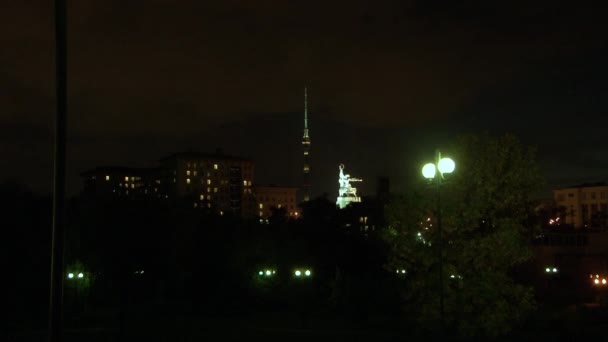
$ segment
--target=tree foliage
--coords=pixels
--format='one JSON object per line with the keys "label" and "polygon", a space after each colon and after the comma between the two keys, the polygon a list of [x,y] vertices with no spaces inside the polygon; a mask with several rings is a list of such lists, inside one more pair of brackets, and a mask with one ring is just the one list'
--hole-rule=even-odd
{"label": "tree foliage", "polygon": [[[529,223],[533,210],[531,195],[541,184],[541,177],[535,161],[533,150],[524,146],[512,135],[497,137],[483,135],[462,137],[452,149],[442,152],[456,160],[457,167],[453,175],[447,176],[440,187],[443,240],[443,267],[446,322],[449,328],[457,331],[463,336],[497,336],[505,333],[524,320],[534,307],[532,290],[514,282],[511,276],[514,267],[532,257],[527,242],[533,228]],[[392,203],[387,213],[389,225],[385,235],[392,247],[387,269],[407,269],[408,276],[404,283],[404,296],[407,300],[406,310],[422,322],[435,322],[439,317],[439,259],[438,248],[436,187],[422,184],[409,194]]]}

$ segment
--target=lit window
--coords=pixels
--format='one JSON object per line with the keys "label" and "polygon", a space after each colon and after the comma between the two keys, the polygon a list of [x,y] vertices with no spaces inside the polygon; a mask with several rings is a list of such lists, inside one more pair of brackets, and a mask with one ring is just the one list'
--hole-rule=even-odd
{"label": "lit window", "polygon": [[131,181],[135,181],[135,177],[131,177]]}
{"label": "lit window", "polygon": [[129,177],[125,177],[125,181],[129,182],[127,181],[129,181]]}
{"label": "lit window", "polygon": [[192,164],[188,162],[187,165],[187,167],[190,167],[191,165]]}
{"label": "lit window", "polygon": [[248,186],[251,186],[252,184],[252,182],[250,181],[248,181]]}
{"label": "lit window", "polygon": [[218,170],[218,164],[214,164],[214,169],[217,170]]}
{"label": "lit window", "polygon": [[110,180],[110,176],[108,175],[106,175],[105,178],[106,181],[109,181]]}
{"label": "lit window", "polygon": [[246,185],[247,187],[247,182],[245,179],[243,182],[245,187]]}
{"label": "lit window", "polygon": [[278,204],[278,205],[279,210],[282,206],[281,204]]}
{"label": "lit window", "polygon": [[186,173],[187,176],[190,176],[191,174],[190,170],[187,170]]}
{"label": "lit window", "polygon": [[207,179],[207,185],[210,185],[211,184],[211,180],[209,179]]}
{"label": "lit window", "polygon": [[202,193],[200,196],[200,200],[204,200],[204,196]]}
{"label": "lit window", "polygon": [[211,192],[211,188],[209,187],[207,187],[207,191],[208,193]]}
{"label": "lit window", "polygon": [[197,176],[197,172],[195,169],[193,172],[194,177],[195,176]]}
{"label": "lit window", "polygon": [[197,208],[198,207],[198,203],[194,202],[193,204],[194,208]]}
{"label": "lit window", "polygon": [[190,178],[187,178],[186,181],[187,184],[190,184],[191,182]]}
{"label": "lit window", "polygon": [[222,215],[223,217],[224,212],[222,211],[219,212],[221,217]]}
{"label": "lit window", "polygon": [[158,188],[154,188],[154,191],[157,192],[158,192]]}
{"label": "lit window", "polygon": [[214,193],[217,193],[218,192],[218,188],[216,186],[214,189]]}
{"label": "lit window", "polygon": [[263,203],[260,203],[259,206],[260,209],[263,209]]}
{"label": "lit window", "polygon": [[176,178],[173,178],[173,182],[176,183]]}
{"label": "lit window", "polygon": [[135,188],[135,184],[132,183],[131,186],[132,190],[133,189]]}
{"label": "lit window", "polygon": [[207,195],[207,200],[210,201],[211,199],[211,195]]}
{"label": "lit window", "polygon": [[122,183],[119,183],[119,187],[122,187]]}
{"label": "lit window", "polygon": [[259,213],[259,216],[263,216],[263,212],[261,210]]}

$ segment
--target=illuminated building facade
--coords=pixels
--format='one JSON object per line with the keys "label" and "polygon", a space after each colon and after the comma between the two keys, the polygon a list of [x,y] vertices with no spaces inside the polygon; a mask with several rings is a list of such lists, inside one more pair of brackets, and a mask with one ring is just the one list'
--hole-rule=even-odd
{"label": "illuminated building facade", "polygon": [[254,162],[248,159],[225,155],[219,151],[214,154],[206,154],[191,152],[177,153],[160,160],[162,190],[166,197],[185,201],[191,203],[193,207],[207,208],[221,215],[229,213],[246,218],[254,216],[253,186],[254,170]]}
{"label": "illuminated building facade", "polygon": [[117,197],[128,198],[135,198],[150,197],[161,198],[161,191],[160,170],[156,168],[139,168],[117,167],[99,167],[80,173],[84,181],[84,194],[91,195],[102,198],[113,198]]}
{"label": "illuminated building facade", "polygon": [[256,207],[256,215],[262,219],[266,219],[273,215],[273,209],[285,209],[286,216],[292,218],[296,218],[300,215],[297,203],[297,187],[283,187],[271,185],[272,186],[255,186],[254,191]]}
{"label": "illuminated building facade", "polygon": [[307,100],[307,90],[305,87],[304,92],[304,127],[302,144],[303,146],[303,174],[302,193],[302,197],[303,201],[310,201],[311,182],[311,178],[310,171],[311,173],[310,158],[310,139],[308,125]]}
{"label": "illuminated building facade", "polygon": [[572,225],[577,228],[586,227],[606,227],[608,222],[608,185],[605,183],[595,183],[591,184],[586,184],[553,190],[555,203],[562,212],[562,219],[563,223]]}

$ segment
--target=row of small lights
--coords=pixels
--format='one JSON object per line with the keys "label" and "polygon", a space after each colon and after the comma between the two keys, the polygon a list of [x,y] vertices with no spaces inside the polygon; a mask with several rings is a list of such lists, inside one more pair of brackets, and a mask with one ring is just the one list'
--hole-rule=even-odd
{"label": "row of small lights", "polygon": [[552,267],[547,267],[546,269],[545,267],[545,272],[548,273],[557,273],[558,271],[559,270],[555,267],[551,268]]}
{"label": "row of small lights", "polygon": [[[599,274],[597,274],[595,275],[595,279],[593,279],[594,277],[593,275],[590,275],[590,278],[594,280],[593,281],[595,285],[600,285],[600,278]],[[601,281],[601,285],[606,285],[607,283],[606,279],[604,278],[602,278]]]}
{"label": "row of small lights", "polygon": [[[312,273],[311,272],[309,269],[305,269],[303,273],[301,270],[296,270],[294,271],[294,275],[297,277],[301,277],[304,273],[304,276],[309,277],[310,277]],[[275,270],[267,270],[269,269],[265,270],[266,271],[260,270],[258,273],[259,276],[264,276],[264,275],[268,277],[273,275],[277,273],[276,272]]]}
{"label": "row of small lights", "polygon": [[[75,274],[73,273],[68,273],[67,278],[69,279],[73,279],[75,277]],[[84,274],[82,273],[78,273],[76,276],[80,279],[84,278]]]}

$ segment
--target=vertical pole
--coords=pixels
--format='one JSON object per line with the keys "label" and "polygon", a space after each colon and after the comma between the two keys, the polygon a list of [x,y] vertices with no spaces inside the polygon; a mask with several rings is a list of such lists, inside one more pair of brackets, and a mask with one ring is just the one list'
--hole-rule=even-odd
{"label": "vertical pole", "polygon": [[64,243],[65,209],[65,175],[67,96],[67,52],[66,19],[66,0],[55,0],[55,30],[56,52],[56,115],[54,159],[53,200],[53,211],[51,253],[50,298],[49,303],[49,324],[48,337],[50,342],[61,342],[63,335],[63,277],[64,269],[63,265]]}
{"label": "vertical pole", "polygon": [[443,273],[443,241],[442,236],[441,213],[441,201],[440,190],[442,177],[443,177],[441,172],[438,167],[439,161],[441,158],[441,154],[438,149],[436,152],[435,164],[437,169],[435,180],[436,192],[437,217],[438,239],[439,261],[439,269],[440,303],[440,312],[441,328],[443,333],[445,328],[444,305],[444,296]]}

